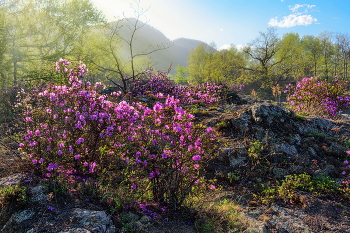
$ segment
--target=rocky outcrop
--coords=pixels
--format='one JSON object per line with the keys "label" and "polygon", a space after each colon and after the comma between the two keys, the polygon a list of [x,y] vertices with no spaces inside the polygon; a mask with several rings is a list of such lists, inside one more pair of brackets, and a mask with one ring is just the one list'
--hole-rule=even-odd
{"label": "rocky outcrop", "polygon": [[[11,213],[11,209],[5,207],[0,213],[2,220],[7,219],[6,224],[2,227],[1,232],[8,233],[23,233],[46,232],[69,233],[113,233],[117,231],[109,215],[104,210],[93,210],[66,203],[58,203],[52,201],[52,193],[48,193],[48,189],[40,184],[36,185],[27,185],[29,199],[24,207],[14,213]],[[22,174],[15,174],[1,179],[0,180],[0,186],[17,184],[25,180],[25,176]]]}
{"label": "rocky outcrop", "polygon": [[[330,174],[341,173],[336,169],[341,165],[341,161],[332,158],[338,157],[345,153],[346,148],[340,144],[340,141],[335,137],[337,132],[332,129],[337,127],[335,123],[329,120],[318,118],[305,118],[296,116],[292,111],[276,105],[259,103],[249,106],[244,106],[233,115],[229,115],[221,118],[226,120],[227,124],[226,131],[231,133],[227,134],[228,142],[241,142],[241,143],[231,143],[232,147],[222,149],[222,155],[227,154],[232,168],[236,168],[241,165],[252,160],[264,159],[268,162],[271,168],[270,172],[271,176],[279,179],[283,178],[287,175],[301,172]],[[252,147],[254,142],[261,142],[263,146],[263,150],[259,154],[254,157],[250,157],[249,148]],[[245,142],[244,146],[242,142]]]}

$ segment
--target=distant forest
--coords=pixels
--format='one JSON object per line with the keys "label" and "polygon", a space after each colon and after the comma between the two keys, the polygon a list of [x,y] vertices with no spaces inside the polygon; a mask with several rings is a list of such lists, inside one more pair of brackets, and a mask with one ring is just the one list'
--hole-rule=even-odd
{"label": "distant forest", "polygon": [[286,33],[279,39],[275,28],[269,28],[263,32],[259,32],[259,36],[242,49],[238,49],[234,46],[227,50],[217,50],[210,46],[203,44],[199,46],[194,50],[190,54],[187,67],[177,67],[178,72],[175,78],[179,83],[187,81],[194,83],[200,83],[206,81],[243,83],[259,90],[270,89],[282,83],[297,81],[304,77],[317,77],[330,80],[335,77],[349,79],[350,43],[350,38],[348,34],[335,33],[331,32],[323,32],[317,36],[308,35],[301,37],[296,33]]}
{"label": "distant forest", "polygon": [[[83,61],[91,71],[86,77],[89,81],[99,81],[118,84],[127,89],[127,84],[121,84],[120,80],[129,80],[121,77],[133,77],[145,69],[152,67],[172,71],[170,75],[177,83],[184,84],[188,82],[198,84],[209,81],[213,81],[218,83],[229,82],[244,84],[259,91],[269,90],[277,85],[298,80],[302,77],[319,76],[325,79],[330,79],[336,76],[349,79],[350,41],[350,35],[332,32],[324,32],[316,36],[310,35],[301,37],[296,33],[286,33],[280,38],[277,34],[275,28],[269,28],[265,31],[259,32],[259,36],[242,49],[238,49],[234,46],[226,50],[217,50],[215,45],[200,44],[196,41],[192,41],[195,46],[191,51],[180,44],[173,43],[167,39],[160,41],[158,36],[155,43],[136,35],[147,23],[143,23],[138,19],[146,12],[137,12],[135,19],[125,19],[108,24],[102,13],[97,10],[89,0],[7,0],[1,2],[0,27],[0,89],[7,89],[21,81],[31,81],[39,79],[50,80],[55,78],[54,69],[54,62],[61,58],[73,61]],[[171,56],[165,54],[182,50],[181,55]],[[145,48],[136,42],[144,40]]]}

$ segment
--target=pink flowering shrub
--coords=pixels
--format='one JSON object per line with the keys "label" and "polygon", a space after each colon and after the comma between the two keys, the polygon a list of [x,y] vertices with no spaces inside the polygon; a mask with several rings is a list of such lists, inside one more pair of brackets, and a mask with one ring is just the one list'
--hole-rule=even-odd
{"label": "pink flowering shrub", "polygon": [[310,77],[312,78],[304,78],[294,86],[290,84],[285,88],[289,89],[284,92],[288,94],[287,100],[291,109],[297,112],[307,113],[311,113],[325,117],[335,117],[339,113],[341,113],[343,109],[349,106],[350,102],[350,97],[344,95],[347,81],[335,79],[330,82],[318,80],[317,78]]}
{"label": "pink flowering shrub", "polygon": [[166,73],[163,71],[158,71],[158,72],[154,74],[152,68],[148,69],[150,70],[145,70],[143,73],[138,76],[137,80],[133,83],[132,88],[132,94],[135,96],[150,95],[148,94],[155,95],[161,93],[166,96],[169,95],[173,96],[177,98],[181,97],[183,95],[183,91],[181,87],[177,86],[174,82],[170,80]]}
{"label": "pink flowering shrub", "polygon": [[148,192],[152,193],[153,200],[157,202],[166,202],[174,208],[179,207],[194,186],[203,186],[202,178],[204,169],[209,160],[215,158],[216,148],[216,133],[213,129],[192,123],[194,117],[179,106],[179,100],[168,95],[164,103],[157,102],[151,109],[140,103],[131,103],[120,100],[120,93],[113,93],[109,96],[99,94],[96,90],[100,84],[91,85],[78,79],[86,72],[85,65],[81,64],[74,66],[63,59],[57,63],[57,70],[67,73],[68,85],[48,85],[41,89],[37,89],[25,96],[18,105],[25,109],[23,139],[20,145],[20,151],[35,168],[37,173],[51,179],[64,176],[84,182],[94,177],[102,182],[107,177],[119,177],[121,181],[119,185],[127,185],[131,193],[141,196]]}
{"label": "pink flowering shrub", "polygon": [[179,99],[180,103],[187,104],[196,104],[204,106],[210,106],[217,105],[225,96],[229,92],[240,92],[243,86],[244,85],[228,84],[227,83],[218,85],[213,82],[209,82],[199,85],[178,86],[172,81],[169,78],[165,72],[160,71],[155,74],[152,74],[152,69],[146,70],[143,74],[139,75],[139,79],[134,83],[132,89],[133,96],[148,95],[156,96],[159,98],[170,95],[175,97]]}
{"label": "pink flowering shrub", "polygon": [[207,82],[201,85],[184,87],[184,96],[181,100],[181,102],[189,104],[196,104],[204,106],[212,106],[217,105],[220,101],[225,101],[226,95],[229,92],[236,92],[242,91],[243,85],[230,84],[225,83],[223,84],[217,84],[213,82]]}

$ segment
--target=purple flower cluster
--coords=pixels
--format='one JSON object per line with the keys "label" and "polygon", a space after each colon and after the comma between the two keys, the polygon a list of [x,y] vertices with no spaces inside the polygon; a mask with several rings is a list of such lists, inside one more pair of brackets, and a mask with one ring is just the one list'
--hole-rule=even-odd
{"label": "purple flower cluster", "polygon": [[304,78],[294,86],[290,84],[286,86],[287,90],[284,92],[288,94],[287,100],[289,101],[289,105],[292,110],[299,112],[316,114],[326,118],[327,117],[334,117],[338,114],[342,112],[342,110],[350,105],[350,97],[344,95],[348,81],[335,79],[330,82],[320,80],[316,78],[310,77],[312,78]]}
{"label": "purple flower cluster", "polygon": [[176,86],[174,82],[169,79],[164,71],[160,71],[153,75],[151,68],[150,70],[146,70],[143,74],[139,75],[138,80],[133,83],[132,91],[133,95],[139,96],[142,95],[152,95],[158,98],[164,98],[169,95],[179,99],[180,103],[191,104],[197,104],[207,106],[211,106],[217,104],[221,99],[224,93],[226,93],[229,91],[233,92],[237,92],[242,91],[243,85],[231,84],[226,83],[219,85],[212,82],[208,82],[201,85]]}
{"label": "purple flower cluster", "polygon": [[[21,103],[27,110],[25,114],[25,129],[21,146],[19,150],[47,177],[53,178],[63,172],[71,177],[75,174],[84,174],[88,176],[97,176],[103,179],[104,175],[112,173],[123,178],[129,189],[134,190],[151,190],[155,201],[176,201],[175,206],[181,204],[193,185],[200,185],[199,179],[206,164],[215,157],[217,135],[216,130],[192,123],[194,116],[186,112],[180,105],[180,100],[169,95],[161,102],[155,103],[153,107],[147,107],[140,103],[132,103],[120,100],[119,96],[100,95],[97,91],[98,85],[93,86],[80,80],[86,70],[86,66],[80,63],[67,70],[65,68],[73,65],[65,60],[60,60],[57,64],[57,69],[66,73],[69,80],[68,85],[48,85],[29,94]],[[216,91],[216,87],[207,84],[208,89]],[[206,95],[202,93],[196,96]]]}

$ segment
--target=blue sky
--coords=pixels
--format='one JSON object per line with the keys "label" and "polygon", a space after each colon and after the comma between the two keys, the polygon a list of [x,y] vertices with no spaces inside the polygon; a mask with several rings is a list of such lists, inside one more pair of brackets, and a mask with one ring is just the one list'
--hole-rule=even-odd
{"label": "blue sky", "polygon": [[[218,49],[232,44],[237,46],[244,45],[250,42],[258,36],[260,31],[266,31],[267,28],[272,26],[277,28],[278,35],[282,37],[284,33],[293,32],[297,32],[300,36],[307,35],[312,35],[316,36],[323,31],[327,31],[339,33],[350,33],[350,0],[140,0],[140,8],[148,9],[140,19],[161,31],[171,40],[182,37],[200,40],[207,43],[215,42]],[[134,16],[134,11],[130,6],[135,0],[90,0],[95,4],[96,8],[102,11],[109,21],[113,21],[117,19],[123,18],[123,12],[126,17],[130,17]]]}

